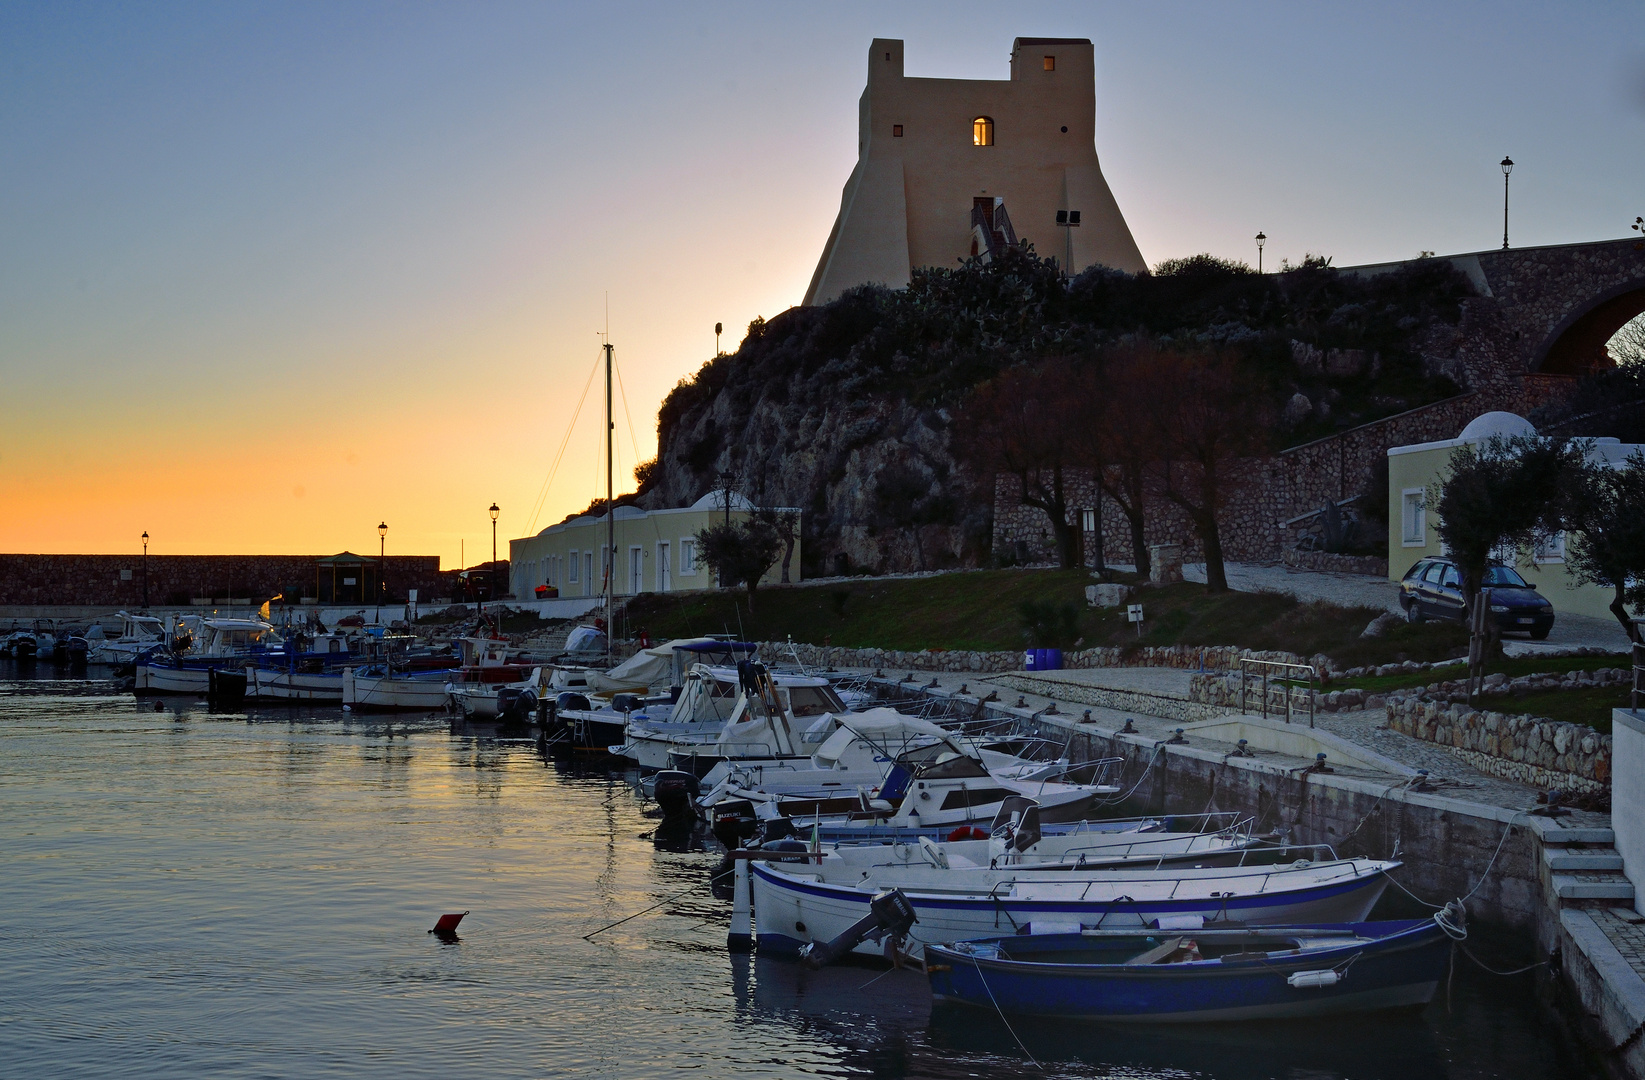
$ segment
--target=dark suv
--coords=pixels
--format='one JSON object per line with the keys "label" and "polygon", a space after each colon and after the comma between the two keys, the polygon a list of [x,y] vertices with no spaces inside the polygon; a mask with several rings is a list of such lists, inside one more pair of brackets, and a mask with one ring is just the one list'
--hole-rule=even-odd
{"label": "dark suv", "polygon": [[[1489,597],[1490,611],[1498,629],[1503,632],[1527,632],[1532,639],[1541,640],[1548,636],[1555,620],[1553,606],[1512,568],[1500,563],[1494,563],[1486,569],[1483,585]],[[1461,572],[1450,558],[1423,558],[1407,572],[1401,583],[1400,603],[1410,623],[1419,623],[1429,618],[1458,622],[1465,619]]]}

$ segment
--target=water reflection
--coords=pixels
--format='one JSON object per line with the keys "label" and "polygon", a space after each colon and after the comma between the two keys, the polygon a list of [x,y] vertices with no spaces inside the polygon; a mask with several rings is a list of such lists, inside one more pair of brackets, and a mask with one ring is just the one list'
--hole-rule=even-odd
{"label": "water reflection", "polygon": [[[1593,1075],[1550,1026],[1522,980],[1496,980],[1459,967],[1453,1009],[1298,1023],[1159,1028],[1016,1020],[958,1006],[933,1009],[923,975],[849,963],[813,973],[792,962],[726,955],[727,904],[707,889],[717,858],[706,828],[656,817],[636,795],[633,775],[595,760],[539,755],[537,748],[438,716],[360,716],[311,705],[249,706],[239,713],[213,714],[197,699],[163,699],[160,713],[91,679],[22,675],[0,670],[0,819],[8,822],[8,845],[0,851],[0,1057],[11,1074],[453,1076],[597,1075],[625,1080],[691,1067],[708,1076],[1038,1077],[1042,1075],[1380,1080],[1576,1077]],[[473,909],[455,942],[426,933],[440,913]]]}

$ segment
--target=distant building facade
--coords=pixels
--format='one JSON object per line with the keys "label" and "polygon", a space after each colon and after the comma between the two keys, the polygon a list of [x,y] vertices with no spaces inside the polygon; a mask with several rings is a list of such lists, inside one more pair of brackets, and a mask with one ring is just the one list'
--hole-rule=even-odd
{"label": "distant building facade", "polygon": [[[1464,445],[1479,446],[1494,437],[1534,436],[1538,433],[1528,421],[1512,413],[1497,411],[1483,413],[1468,423],[1456,438],[1389,448],[1389,507],[1388,564],[1390,580],[1398,581],[1421,559],[1448,554],[1437,532],[1437,518],[1429,503],[1429,491],[1446,480],[1453,451]],[[1503,553],[1505,562],[1518,566],[1526,580],[1553,605],[1557,614],[1567,612],[1609,620],[1616,618],[1608,607],[1615,595],[1612,589],[1579,582],[1566,568],[1566,538],[1563,533],[1548,539],[1534,551]],[[1586,457],[1591,464],[1622,469],[1632,455],[1645,451],[1645,446],[1625,444],[1614,438],[1593,439]]]}
{"label": "distant building facade", "polygon": [[[698,555],[695,537],[700,530],[727,520],[726,494],[714,490],[687,507],[647,511],[634,506],[617,506],[614,516],[616,562],[614,588],[617,596],[631,596],[643,592],[697,591],[716,587],[718,582]],[[559,597],[601,596],[611,549],[604,514],[577,516],[543,530],[534,536],[510,541],[510,592],[519,599],[532,599],[540,585],[557,591]],[[746,498],[732,493],[729,515],[731,522],[747,520],[756,510]],[[761,585],[777,584],[782,578],[782,556],[761,579]],[[796,537],[789,575],[792,581],[800,580],[800,540]]]}
{"label": "distant building facade", "polygon": [[1101,172],[1095,148],[1094,53],[1089,39],[1017,38],[1013,45],[1009,81],[905,78],[902,40],[874,39],[870,48],[867,84],[859,103],[859,160],[844,188],[840,211],[804,299],[806,305],[826,303],[852,287],[871,282],[899,288],[908,284],[912,267],[952,267],[968,256],[985,256],[1002,241],[1025,240],[1075,271],[1098,263],[1133,273],[1147,267]]}

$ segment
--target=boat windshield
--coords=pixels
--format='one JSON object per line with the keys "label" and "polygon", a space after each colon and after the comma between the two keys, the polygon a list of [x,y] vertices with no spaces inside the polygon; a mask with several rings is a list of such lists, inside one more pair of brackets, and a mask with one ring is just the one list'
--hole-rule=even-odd
{"label": "boat windshield", "polygon": [[820,716],[826,713],[842,713],[847,711],[845,705],[830,686],[796,686],[786,688],[792,713],[796,717]]}
{"label": "boat windshield", "polygon": [[[915,778],[923,780],[940,779],[985,777],[989,775],[980,762],[973,758],[946,748],[940,748],[941,752],[932,759],[917,766],[913,771]],[[904,755],[904,762],[914,755]]]}
{"label": "boat windshield", "polygon": [[1483,577],[1483,585],[1487,587],[1499,587],[1532,588],[1513,568],[1499,565],[1487,568]]}

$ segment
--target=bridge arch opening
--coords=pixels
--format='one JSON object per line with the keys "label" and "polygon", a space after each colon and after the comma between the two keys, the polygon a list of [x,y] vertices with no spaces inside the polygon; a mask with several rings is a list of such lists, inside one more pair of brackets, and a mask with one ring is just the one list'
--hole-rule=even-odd
{"label": "bridge arch opening", "polygon": [[1585,308],[1573,313],[1551,332],[1543,344],[1533,369],[1549,375],[1583,376],[1615,365],[1616,361],[1609,347],[1620,331],[1624,340],[1629,337],[1635,320],[1645,313],[1645,280],[1631,282],[1601,295]]}

